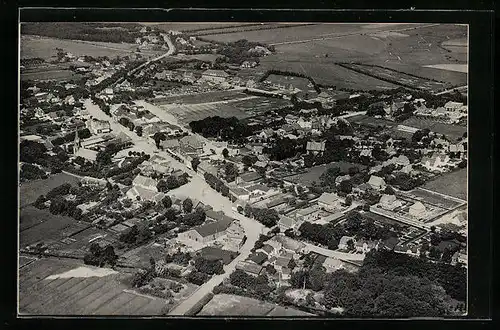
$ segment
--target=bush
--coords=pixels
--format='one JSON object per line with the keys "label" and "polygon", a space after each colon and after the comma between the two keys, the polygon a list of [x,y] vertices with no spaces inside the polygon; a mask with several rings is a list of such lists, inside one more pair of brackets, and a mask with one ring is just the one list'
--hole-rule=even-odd
{"label": "bush", "polygon": [[209,275],[205,273],[196,271],[192,271],[186,278],[189,282],[197,285],[201,285],[205,283],[209,279]]}

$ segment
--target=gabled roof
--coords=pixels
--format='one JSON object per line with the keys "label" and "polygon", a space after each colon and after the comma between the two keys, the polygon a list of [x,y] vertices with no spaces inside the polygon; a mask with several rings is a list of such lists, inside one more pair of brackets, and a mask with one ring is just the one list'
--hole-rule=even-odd
{"label": "gabled roof", "polygon": [[251,192],[259,190],[260,191],[267,192],[272,189],[267,186],[262,184],[255,184],[248,187],[246,187],[246,191],[247,190]]}
{"label": "gabled roof", "polygon": [[211,235],[225,231],[230,225],[234,219],[224,216],[223,219],[215,222],[210,223],[195,227],[193,229],[199,233],[202,237],[206,237]]}
{"label": "gabled roof", "polygon": [[373,186],[380,186],[385,185],[385,181],[381,178],[377,176],[373,175],[372,175],[367,183]]}
{"label": "gabled roof", "polygon": [[252,262],[241,261],[236,264],[236,269],[242,270],[251,274],[257,275],[260,274],[261,270],[262,270],[262,266],[258,265],[257,264]]}
{"label": "gabled roof", "polygon": [[261,179],[262,177],[259,173],[255,172],[246,172],[240,175],[239,176],[240,179],[246,182],[252,182]]}
{"label": "gabled roof", "polygon": [[133,185],[139,185],[147,187],[152,187],[156,188],[157,184],[157,181],[151,178],[143,176],[139,174],[139,175],[136,176],[133,181]]}
{"label": "gabled roof", "polygon": [[384,194],[380,199],[379,203],[384,204],[391,204],[395,202],[396,202],[396,196],[394,195]]}
{"label": "gabled roof", "polygon": [[331,204],[332,204],[339,200],[339,196],[333,193],[329,193],[325,192],[320,197],[319,196],[318,203]]}
{"label": "gabled roof", "polygon": [[308,141],[310,142],[307,142],[306,150],[311,151],[324,151],[325,149],[325,141],[318,142],[312,141]]}
{"label": "gabled roof", "polygon": [[254,262],[259,265],[263,264],[267,259],[267,255],[265,253],[261,252],[257,252],[250,255],[248,259]]}

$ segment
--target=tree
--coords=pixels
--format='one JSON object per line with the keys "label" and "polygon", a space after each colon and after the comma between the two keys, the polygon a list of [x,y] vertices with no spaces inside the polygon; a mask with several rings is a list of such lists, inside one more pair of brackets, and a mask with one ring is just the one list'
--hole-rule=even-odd
{"label": "tree", "polygon": [[230,182],[234,181],[236,177],[238,174],[238,169],[236,165],[228,162],[225,166],[224,168],[227,181]]}
{"label": "tree", "polygon": [[165,208],[168,209],[172,206],[172,201],[170,197],[169,196],[165,196],[162,200],[162,203]]}
{"label": "tree", "polygon": [[291,259],[290,260],[288,264],[288,268],[292,270],[297,266],[297,265],[294,259],[293,258]]}
{"label": "tree", "polygon": [[212,275],[215,274],[222,274],[223,272],[223,265],[221,260],[220,259],[212,258],[200,257],[195,260],[195,265],[194,265],[197,271],[202,272],[206,274]]}
{"label": "tree", "polygon": [[165,180],[161,180],[157,183],[157,187],[156,187],[159,192],[164,192],[162,193],[168,192],[169,189],[168,188],[167,182]]}
{"label": "tree", "polygon": [[344,180],[340,182],[339,186],[339,190],[347,194],[352,192],[353,184],[352,185],[351,180]]}
{"label": "tree", "polygon": [[185,213],[190,213],[192,211],[193,207],[193,203],[191,199],[190,198],[186,198],[183,202],[183,209]]}
{"label": "tree", "polygon": [[166,180],[166,184],[168,189],[174,189],[178,187],[179,187],[179,182],[176,176],[172,175],[170,175]]}
{"label": "tree", "polygon": [[322,185],[327,186],[334,186],[336,177],[341,173],[340,167],[336,166],[328,169],[320,176],[320,179],[322,183]]}
{"label": "tree", "polygon": [[227,158],[229,156],[229,152],[227,148],[225,148],[222,150],[222,154],[224,158]]}
{"label": "tree", "polygon": [[349,206],[352,204],[353,198],[351,195],[349,195],[345,197],[345,203],[348,207]]}
{"label": "tree", "polygon": [[197,157],[193,159],[192,158],[191,165],[194,171],[197,171],[198,166],[200,163],[200,161],[198,157]]}
{"label": "tree", "polygon": [[387,185],[384,191],[384,194],[393,195],[395,195],[395,191],[394,190],[391,186]]}
{"label": "tree", "polygon": [[170,207],[169,209],[168,207],[164,214],[165,217],[167,221],[175,221],[177,215],[174,209]]}
{"label": "tree", "polygon": [[351,167],[349,167],[348,172],[349,175],[352,176],[357,175],[355,174],[359,173],[359,168],[355,166]]}
{"label": "tree", "polygon": [[136,126],[135,129],[137,135],[141,137],[143,134],[143,130],[142,126]]}

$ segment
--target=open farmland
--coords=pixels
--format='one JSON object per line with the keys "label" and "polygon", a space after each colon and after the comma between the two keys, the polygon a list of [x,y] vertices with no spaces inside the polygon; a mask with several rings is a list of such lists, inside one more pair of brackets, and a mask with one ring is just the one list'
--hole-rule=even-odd
{"label": "open farmland", "polygon": [[155,243],[151,243],[131,250],[127,252],[120,256],[121,260],[128,265],[132,265],[136,267],[142,267],[147,268],[150,264],[150,259],[151,257],[157,260],[165,258],[165,249],[162,245]]}
{"label": "open farmland", "polygon": [[465,168],[456,171],[439,176],[437,179],[427,182],[423,187],[423,188],[440,193],[459,198],[463,200],[467,200],[467,169]]}
{"label": "open farmland", "polygon": [[362,171],[367,167],[363,165],[345,162],[334,162],[324,165],[315,166],[308,169],[303,173],[290,176],[283,178],[285,181],[289,181],[295,183],[305,185],[312,185],[313,182],[320,183],[320,177],[327,169],[332,168],[338,166],[343,174],[347,174],[350,167],[358,167]]}
{"label": "open farmland", "polygon": [[222,101],[215,101],[216,103],[182,104],[175,104],[161,105],[161,108],[173,115],[180,121],[185,124],[188,124],[192,121],[200,120],[210,116],[229,117],[235,117],[239,119],[243,119],[259,115],[266,111],[290,105],[290,102],[285,100],[280,99],[252,96],[244,94],[245,98],[239,98]]}
{"label": "open farmland", "polygon": [[22,81],[30,80],[34,80],[45,81],[50,80],[63,81],[78,80],[83,76],[75,73],[69,70],[61,70],[55,69],[57,70],[53,70],[41,71],[37,70],[37,72],[22,72],[20,76]]}
{"label": "open farmland", "polygon": [[72,218],[66,216],[54,215],[50,213],[47,209],[39,210],[32,206],[29,206],[20,210],[20,246],[22,247],[39,242],[57,241],[65,237],[66,233],[76,231],[83,226],[79,224]]}
{"label": "open farmland", "polygon": [[430,80],[414,76],[401,72],[396,71],[385,67],[368,65],[343,63],[342,66],[351,70],[390,82],[399,85],[410,88],[433,92],[437,92],[453,86],[444,82]]}
{"label": "open farmland", "polygon": [[[105,276],[96,272],[94,276],[74,271],[72,276],[48,277],[52,275],[61,274],[83,266],[80,262],[66,260],[42,259],[31,263],[19,270],[19,312],[24,315],[156,315],[160,315],[167,302],[162,299],[143,295],[139,295],[127,290],[127,286],[121,282],[131,274],[111,272]],[[90,267],[85,267],[91,271],[96,268]]]}
{"label": "open farmland", "polygon": [[[95,57],[106,56],[112,58],[119,56],[129,56],[135,52],[137,48],[136,44],[98,42],[94,42],[74,40],[67,40],[34,36],[21,36],[21,58],[42,58],[46,60],[56,56],[57,54],[56,48],[60,48],[77,56],[83,56],[85,55]],[[160,54],[157,52],[141,51],[141,55],[145,56],[149,55]]]}
{"label": "open farmland", "polygon": [[189,94],[175,96],[171,96],[163,98],[154,99],[155,104],[159,105],[172,104],[178,103],[181,104],[192,104],[205,103],[225,101],[232,100],[240,98],[246,98],[248,95],[240,91],[229,90],[231,91],[217,91],[201,93]]}
{"label": "open farmland", "polygon": [[257,23],[248,23],[226,22],[199,22],[195,23],[185,22],[174,22],[170,23],[139,23],[146,26],[151,26],[167,32],[171,30],[185,32],[208,31],[216,31],[221,29],[225,29],[235,27],[253,26]]}
{"label": "open farmland", "polygon": [[36,201],[37,198],[41,195],[45,195],[52,189],[61,185],[65,183],[69,183],[76,186],[77,182],[79,182],[79,178],[74,176],[63,173],[58,173],[60,174],[52,175],[48,178],[44,180],[37,180],[24,183],[20,185],[19,189],[19,193],[20,199],[19,206],[22,208]]}
{"label": "open farmland", "polygon": [[308,79],[299,77],[270,74],[266,79],[265,82],[268,82],[272,84],[281,85],[286,87],[287,89],[290,85],[292,86],[299,89],[304,91],[309,89],[314,90],[312,86],[311,87],[309,86],[310,82]]}
{"label": "open farmland", "polygon": [[456,139],[463,136],[464,133],[467,132],[467,127],[458,125],[447,124],[439,122],[430,118],[423,118],[411,117],[400,124],[421,129],[429,128],[432,131],[436,133],[443,134],[449,138]]}
{"label": "open farmland", "polygon": [[205,315],[214,316],[280,316],[316,316],[313,314],[304,312],[296,309],[280,306],[270,303],[260,301],[256,299],[240,296],[225,294],[218,294],[213,297],[203,308],[197,315],[201,316]]}

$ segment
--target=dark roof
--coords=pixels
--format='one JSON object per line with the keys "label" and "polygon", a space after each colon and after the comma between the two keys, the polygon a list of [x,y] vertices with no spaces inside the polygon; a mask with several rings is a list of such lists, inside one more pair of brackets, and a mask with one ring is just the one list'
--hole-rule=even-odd
{"label": "dark roof", "polygon": [[262,177],[259,173],[255,172],[247,172],[240,175],[239,178],[244,181],[249,182],[255,181],[261,178]]}
{"label": "dark roof", "polygon": [[218,221],[220,221],[224,220],[232,222],[234,219],[227,216],[221,211],[217,211],[209,210],[210,211],[206,211],[206,216],[211,219]]}
{"label": "dark roof", "polygon": [[226,250],[221,249],[216,247],[208,246],[200,250],[202,256],[214,258],[220,260],[226,265],[230,263],[233,259],[231,256],[235,257],[238,253]]}
{"label": "dark roof", "polygon": [[392,250],[399,242],[399,239],[395,237],[391,237],[387,239],[383,242],[383,243],[385,247]]}
{"label": "dark roof", "polygon": [[232,223],[233,219],[225,216],[222,220],[202,225],[194,228],[194,230],[198,232],[202,237],[206,237],[226,230],[230,225]]}
{"label": "dark roof", "polygon": [[275,250],[274,249],[271,245],[267,244],[266,244],[262,247],[262,251],[263,250],[268,253],[270,253]]}
{"label": "dark roof", "polygon": [[254,262],[259,265],[261,265],[267,260],[267,256],[265,253],[261,252],[257,252],[250,255],[248,259]]}
{"label": "dark roof", "polygon": [[236,266],[236,269],[242,270],[249,273],[256,275],[257,275],[261,272],[262,268],[263,267],[252,262],[248,262],[242,261],[243,262],[239,262]]}

